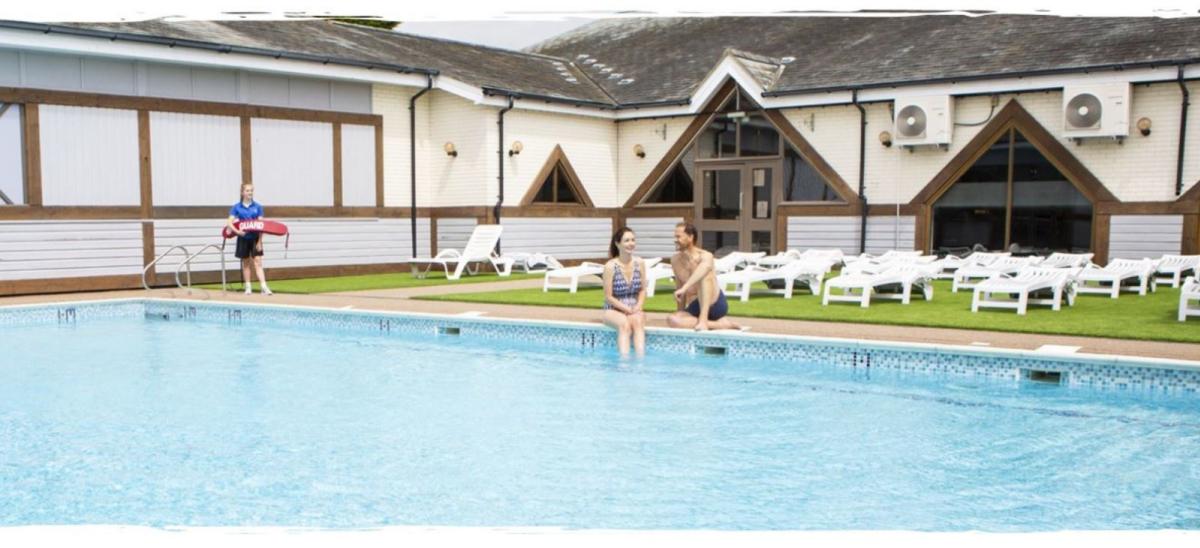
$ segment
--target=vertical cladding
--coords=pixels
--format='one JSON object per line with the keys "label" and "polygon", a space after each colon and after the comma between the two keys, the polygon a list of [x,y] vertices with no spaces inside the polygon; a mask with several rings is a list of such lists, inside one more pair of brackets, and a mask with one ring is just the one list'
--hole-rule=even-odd
{"label": "vertical cladding", "polygon": [[48,206],[123,206],[140,204],[140,178],[138,154],[138,131],[137,112],[132,110],[46,105],[40,108],[40,136],[43,203]]}
{"label": "vertical cladding", "polygon": [[376,148],[375,144],[376,130],[375,126],[341,124],[343,205],[347,207],[374,207],[376,203],[376,175],[375,162]]}
{"label": "vertical cladding", "polygon": [[230,205],[238,199],[241,180],[240,119],[235,117],[199,115],[163,112],[150,112],[150,129],[152,162],[153,201],[156,206]]}
{"label": "vertical cladding", "polygon": [[505,115],[505,130],[506,148],[514,141],[521,141],[524,148],[520,154],[506,158],[506,205],[516,205],[531,187],[542,182],[534,180],[556,145],[560,146],[596,207],[613,207],[621,205],[617,200],[617,129],[612,120],[592,117],[521,110],[514,110]]}
{"label": "vertical cladding", "polygon": [[256,199],[267,205],[294,206],[333,206],[333,157],[332,124],[326,123],[306,122],[255,118],[251,120],[253,178],[256,188]]}
{"label": "vertical cladding", "polygon": [[[617,204],[624,204],[643,182],[655,166],[665,155],[692,122],[695,117],[677,117],[673,118],[651,119],[622,121],[617,124],[617,148],[616,153],[618,168],[616,200]],[[640,158],[633,152],[636,145],[642,145],[646,154],[645,158]]]}

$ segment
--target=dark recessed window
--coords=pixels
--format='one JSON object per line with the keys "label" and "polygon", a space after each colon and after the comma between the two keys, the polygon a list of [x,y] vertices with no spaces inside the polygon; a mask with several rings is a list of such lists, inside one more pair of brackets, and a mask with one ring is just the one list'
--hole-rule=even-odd
{"label": "dark recessed window", "polygon": [[580,199],[572,184],[568,174],[561,161],[554,166],[549,175],[543,181],[537,193],[531,203],[554,204],[582,204]]}
{"label": "dark recessed window", "polygon": [[794,202],[844,202],[821,175],[790,146],[786,146],[783,164],[784,179],[783,183],[784,195],[783,200]]}

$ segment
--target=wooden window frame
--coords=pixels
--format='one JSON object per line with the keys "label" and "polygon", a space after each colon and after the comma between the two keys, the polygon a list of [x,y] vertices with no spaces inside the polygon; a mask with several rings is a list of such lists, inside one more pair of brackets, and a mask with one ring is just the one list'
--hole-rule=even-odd
{"label": "wooden window frame", "polygon": [[[533,180],[525,195],[520,202],[520,206],[531,206],[577,208],[595,208],[594,204],[560,145],[556,145]],[[566,182],[575,194],[579,202],[558,202],[557,181],[557,173],[560,169],[565,176]],[[547,180],[554,176],[552,192],[553,202],[538,202],[534,201]]]}

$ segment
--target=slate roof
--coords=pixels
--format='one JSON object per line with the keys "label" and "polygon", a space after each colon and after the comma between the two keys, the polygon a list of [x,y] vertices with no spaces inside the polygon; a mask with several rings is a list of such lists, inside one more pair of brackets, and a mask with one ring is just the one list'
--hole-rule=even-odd
{"label": "slate roof", "polygon": [[[990,14],[986,15],[919,15],[876,17],[834,16],[647,18],[606,19],[586,25],[532,47],[530,51],[574,60],[621,104],[687,99],[729,48],[773,59],[796,58],[784,67],[767,94],[873,86],[898,82],[979,77],[1110,65],[1200,59],[1200,18],[1112,18]],[[606,78],[595,67],[597,63],[622,75],[620,79]]]}
{"label": "slate roof", "polygon": [[95,32],[122,33],[335,58],[343,61],[386,64],[431,70],[487,90],[502,90],[530,96],[608,107],[685,102],[726,53],[734,56],[771,95],[944,80],[993,77],[1049,71],[1077,71],[1087,68],[1200,60],[1200,18],[1098,18],[995,14],[945,15],[912,13],[881,16],[832,16],[624,18],[597,21],[534,46],[525,53],[321,20],[247,21],[182,21],[158,20],[118,23],[60,23],[57,27]]}
{"label": "slate roof", "polygon": [[323,20],[229,21],[173,21],[157,19],[148,21],[113,23],[57,23],[63,26],[88,30],[125,33],[333,57],[349,60],[381,63],[435,70],[442,74],[482,88],[492,88],[535,95],[612,105],[612,100],[575,67],[558,59],[532,53],[500,49]]}

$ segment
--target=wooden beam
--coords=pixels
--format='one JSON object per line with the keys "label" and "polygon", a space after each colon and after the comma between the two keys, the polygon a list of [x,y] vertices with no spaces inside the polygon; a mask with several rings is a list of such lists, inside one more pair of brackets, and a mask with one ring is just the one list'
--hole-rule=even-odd
{"label": "wooden beam", "polygon": [[224,116],[262,118],[332,123],[336,122],[365,125],[379,126],[382,122],[381,115],[239,104],[190,100],[99,94],[27,88],[0,87],[0,102],[31,104],[46,104],[131,110],[141,110]]}
{"label": "wooden beam", "polygon": [[153,208],[152,162],[149,112],[145,110],[138,110],[139,173],[140,177],[140,201],[142,219],[151,219]]}
{"label": "wooden beam", "polygon": [[[252,156],[252,130],[251,119],[247,116],[243,116],[240,120],[241,152],[242,184],[253,183]],[[240,192],[236,194],[240,196]]]}
{"label": "wooden beam", "polygon": [[332,124],[333,154],[333,204],[335,208],[341,208],[343,204],[343,189],[342,164],[343,160],[342,151],[342,137],[341,124],[336,122]]}
{"label": "wooden beam", "polygon": [[384,170],[384,151],[383,128],[381,124],[375,127],[375,180],[376,206],[381,208],[385,207]]}
{"label": "wooden beam", "polygon": [[25,104],[23,111],[23,127],[25,187],[25,204],[32,206],[43,206],[42,178],[40,148],[40,125],[39,106],[35,104]]}

